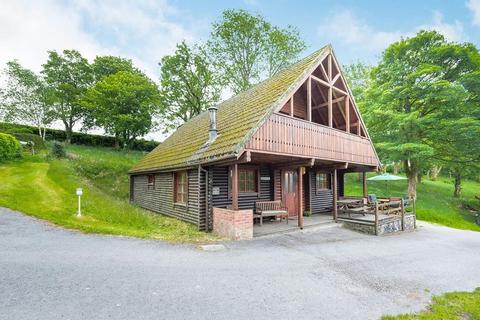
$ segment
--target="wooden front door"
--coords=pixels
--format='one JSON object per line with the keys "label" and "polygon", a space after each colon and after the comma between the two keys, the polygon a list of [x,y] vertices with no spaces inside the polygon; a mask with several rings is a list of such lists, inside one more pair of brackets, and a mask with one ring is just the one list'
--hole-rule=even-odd
{"label": "wooden front door", "polygon": [[298,213],[298,176],[296,171],[292,170],[284,170],[282,173],[282,191],[283,201],[288,210],[289,216],[296,216]]}

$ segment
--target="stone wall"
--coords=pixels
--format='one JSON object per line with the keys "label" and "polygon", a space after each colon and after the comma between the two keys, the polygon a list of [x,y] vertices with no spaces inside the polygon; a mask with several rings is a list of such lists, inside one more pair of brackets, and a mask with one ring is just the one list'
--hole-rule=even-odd
{"label": "stone wall", "polygon": [[239,210],[233,210],[213,207],[213,231],[219,235],[233,240],[245,240],[253,238],[253,210],[249,209]]}
{"label": "stone wall", "polygon": [[374,224],[369,223],[365,223],[357,221],[343,221],[343,226],[348,229],[368,234],[375,235],[375,228]]}
{"label": "stone wall", "polygon": [[[377,232],[375,232],[375,227],[374,222],[355,221],[351,220],[347,221],[343,221],[343,226],[349,229],[369,234],[376,235],[384,235],[393,233],[402,232],[402,225],[401,216],[392,216],[385,219],[380,220],[377,228]],[[416,218],[414,214],[406,214],[404,217],[404,227],[403,231],[410,231],[415,230],[416,222]]]}

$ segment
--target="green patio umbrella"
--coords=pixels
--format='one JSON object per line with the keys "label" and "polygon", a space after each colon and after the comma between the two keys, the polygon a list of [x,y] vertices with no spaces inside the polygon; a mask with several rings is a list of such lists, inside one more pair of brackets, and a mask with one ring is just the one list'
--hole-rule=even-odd
{"label": "green patio umbrella", "polygon": [[404,177],[393,175],[389,173],[385,173],[380,175],[379,175],[368,178],[367,180],[374,181],[386,181],[386,190],[388,194],[388,181],[405,180],[407,179]]}

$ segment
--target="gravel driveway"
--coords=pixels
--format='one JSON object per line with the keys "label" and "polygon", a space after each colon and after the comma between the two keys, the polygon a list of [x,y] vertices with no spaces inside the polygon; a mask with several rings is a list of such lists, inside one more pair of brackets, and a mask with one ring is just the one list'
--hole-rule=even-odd
{"label": "gravel driveway", "polygon": [[480,285],[480,233],[458,230],[422,223],[417,232],[385,237],[367,236],[344,229],[337,225],[329,226],[249,241],[224,244],[226,249],[219,251],[203,251],[192,245],[172,245],[157,241],[148,241],[118,237],[87,235],[61,229],[9,210],[0,208],[0,319],[264,319],[375,319],[382,315],[414,311],[425,307],[432,295],[454,290],[471,290]]}

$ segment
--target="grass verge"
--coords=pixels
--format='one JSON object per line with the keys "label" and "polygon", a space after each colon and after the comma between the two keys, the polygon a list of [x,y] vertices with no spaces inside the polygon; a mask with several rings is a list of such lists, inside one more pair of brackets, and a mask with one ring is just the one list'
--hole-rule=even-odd
{"label": "grass verge", "polygon": [[464,320],[473,319],[480,319],[480,288],[478,288],[472,292],[455,292],[447,293],[443,295],[434,297],[431,304],[427,310],[414,314],[406,314],[395,316],[386,316],[382,317],[382,320],[441,320],[459,319],[457,320],[466,319]]}
{"label": "grass verge", "polygon": [[[103,179],[91,180],[85,177],[79,167],[79,162],[93,160],[67,159],[46,161],[42,156],[30,157],[8,163],[0,164],[0,206],[11,208],[67,228],[75,229],[90,233],[108,234],[165,240],[175,242],[208,242],[217,239],[213,235],[198,231],[196,226],[158,214],[151,213],[128,203],[124,196],[117,196],[125,191],[108,192],[109,181],[117,179],[116,177],[107,177]],[[82,198],[82,218],[76,218],[77,202],[75,191],[76,187],[83,187],[84,191]],[[100,161],[109,162],[107,153],[105,158],[99,149],[91,154]],[[118,175],[126,175],[125,171],[118,169]]]}

